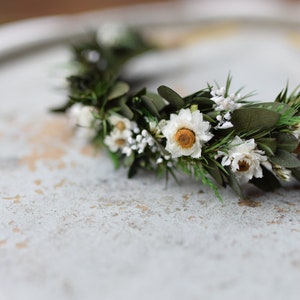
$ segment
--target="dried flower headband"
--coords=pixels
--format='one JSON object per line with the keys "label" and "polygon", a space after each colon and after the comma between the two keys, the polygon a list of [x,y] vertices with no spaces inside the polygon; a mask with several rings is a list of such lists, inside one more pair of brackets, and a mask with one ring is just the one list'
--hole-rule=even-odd
{"label": "dried flower headband", "polygon": [[134,30],[123,30],[122,34],[118,33],[107,41],[104,35],[100,38],[94,35],[73,48],[76,73],[68,78],[69,86],[69,99],[64,106],[52,111],[68,113],[77,128],[84,131],[94,144],[104,146],[108,151],[116,167],[123,165],[129,168],[128,177],[134,176],[140,168],[154,171],[161,176],[170,174],[176,178],[176,171],[180,170],[212,188],[219,199],[221,199],[218,186],[229,186],[241,197],[245,197],[242,185],[249,182],[266,191],[270,191],[281,186],[281,181],[288,181],[293,177],[300,181],[300,159],[299,155],[300,123],[300,91],[296,88],[289,96],[286,88],[278,95],[274,102],[262,103],[248,101],[249,94],[241,98],[240,91],[229,93],[231,79],[229,75],[225,87],[214,87],[210,85],[190,95],[183,97],[167,86],[160,86],[156,93],[148,92],[146,88],[138,90],[133,82],[129,83],[122,75],[122,68],[128,60],[154,47],[140,33]]}

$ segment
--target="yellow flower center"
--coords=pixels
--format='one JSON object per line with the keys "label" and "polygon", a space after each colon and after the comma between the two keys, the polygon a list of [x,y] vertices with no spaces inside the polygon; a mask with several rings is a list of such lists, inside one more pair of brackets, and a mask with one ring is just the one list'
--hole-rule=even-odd
{"label": "yellow flower center", "polygon": [[118,130],[122,131],[126,129],[126,127],[124,123],[125,122],[119,121],[118,121],[115,126]]}
{"label": "yellow flower center", "polygon": [[116,139],[115,142],[118,146],[122,146],[126,143],[125,139],[119,138],[120,139]]}
{"label": "yellow flower center", "polygon": [[194,145],[195,141],[195,133],[191,130],[186,128],[182,128],[177,131],[175,135],[175,139],[180,146],[182,148],[186,149],[190,148]]}
{"label": "yellow flower center", "polygon": [[245,160],[239,160],[238,163],[239,168],[238,169],[239,172],[245,172],[249,170],[250,166],[250,164]]}

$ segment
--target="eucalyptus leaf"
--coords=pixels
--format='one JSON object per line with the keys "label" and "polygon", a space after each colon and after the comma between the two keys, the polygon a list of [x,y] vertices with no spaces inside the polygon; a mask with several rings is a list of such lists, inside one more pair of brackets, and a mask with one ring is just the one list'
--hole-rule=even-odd
{"label": "eucalyptus leaf", "polygon": [[224,186],[224,181],[220,168],[218,168],[217,164],[212,160],[208,160],[208,167],[206,169],[208,172],[214,179],[217,183],[223,186]]}
{"label": "eucalyptus leaf", "polygon": [[182,108],[184,106],[184,102],[182,97],[176,92],[170,88],[166,86],[162,85],[163,86],[158,87],[157,92],[158,90],[159,95],[169,102],[169,104],[173,107],[178,110]]}
{"label": "eucalyptus leaf", "polygon": [[192,98],[189,102],[190,105],[197,104],[199,109],[199,110],[212,109],[215,103],[215,102],[207,98],[201,97],[194,97],[196,98]]}
{"label": "eucalyptus leaf", "polygon": [[263,103],[258,103],[250,105],[247,106],[250,107],[262,108],[266,109],[271,110],[278,113],[282,114],[286,112],[291,112],[292,114],[293,110],[295,114],[295,111],[290,106],[284,103],[276,102],[261,102]]}
{"label": "eucalyptus leaf", "polygon": [[245,198],[245,196],[235,176],[231,170],[227,166],[226,170],[228,174],[229,175],[226,175],[228,185],[230,186],[233,191],[243,199]]}
{"label": "eucalyptus leaf", "polygon": [[268,156],[274,156],[275,153],[277,148],[277,142],[275,138],[261,138],[256,141],[258,146],[263,150],[265,151]]}
{"label": "eucalyptus leaf", "polygon": [[261,178],[257,178],[253,177],[250,182],[262,190],[267,191],[272,191],[276,189],[281,187],[281,185],[279,181],[275,175],[270,171],[264,167],[262,165],[263,177]]}
{"label": "eucalyptus leaf", "polygon": [[285,150],[279,149],[276,152],[275,156],[269,158],[271,162],[279,165],[286,168],[299,168],[300,166],[300,160],[293,154]]}
{"label": "eucalyptus leaf", "polygon": [[146,96],[141,96],[142,101],[145,105],[147,109],[148,109],[150,113],[159,119],[160,117],[159,113],[151,98],[145,95]]}
{"label": "eucalyptus leaf", "polygon": [[127,106],[126,102],[126,98],[122,98],[124,99],[121,99],[120,104],[119,103],[120,107],[120,108],[122,115],[129,119],[132,119],[134,116],[134,114],[131,109]]}
{"label": "eucalyptus leaf", "polygon": [[237,131],[244,131],[246,132],[252,130],[258,130],[269,129],[275,126],[280,117],[279,113],[263,108],[255,108],[249,107],[251,108],[243,108],[233,111],[231,121]]}
{"label": "eucalyptus leaf", "polygon": [[123,96],[128,93],[128,92],[130,89],[129,85],[127,83],[123,82],[117,82],[113,87],[110,92],[107,98],[108,100],[112,100]]}
{"label": "eucalyptus leaf", "polygon": [[290,171],[292,171],[292,175],[299,181],[300,181],[300,168],[295,168]]}
{"label": "eucalyptus leaf", "polygon": [[159,95],[155,93],[151,93],[149,92],[145,94],[147,95],[146,96],[150,98],[151,98],[152,101],[156,108],[158,112],[162,110],[166,105],[166,103],[164,99]]}
{"label": "eucalyptus leaf", "polygon": [[292,152],[297,148],[298,144],[298,140],[294,135],[287,133],[279,133],[277,136],[277,142],[278,148],[285,150],[289,152]]}

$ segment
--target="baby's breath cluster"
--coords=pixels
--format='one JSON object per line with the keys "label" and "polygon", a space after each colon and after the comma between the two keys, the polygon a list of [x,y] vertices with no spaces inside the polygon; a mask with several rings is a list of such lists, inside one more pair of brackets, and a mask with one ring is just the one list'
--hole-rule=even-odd
{"label": "baby's breath cluster", "polygon": [[190,95],[183,97],[169,87],[163,85],[158,88],[156,93],[150,92],[145,88],[139,89],[133,84],[129,84],[122,73],[122,67],[128,60],[145,51],[153,48],[138,31],[114,31],[113,39],[109,39],[103,30],[75,48],[73,52],[78,72],[68,78],[70,97],[64,106],[55,110],[57,112],[66,112],[75,126],[86,133],[87,137],[94,143],[103,145],[111,155],[116,166],[124,165],[128,167],[130,177],[134,175],[142,168],[155,171],[160,175],[169,173],[176,177],[176,172],[180,170],[210,186],[221,200],[218,186],[230,186],[240,197],[244,197],[243,185],[249,183],[268,191],[280,187],[282,182],[294,178],[300,181],[300,91],[296,88],[289,96],[286,87],[273,102],[252,102],[248,100],[249,95],[241,96],[241,90],[234,93],[230,92],[231,77],[229,76],[224,87],[209,85]]}

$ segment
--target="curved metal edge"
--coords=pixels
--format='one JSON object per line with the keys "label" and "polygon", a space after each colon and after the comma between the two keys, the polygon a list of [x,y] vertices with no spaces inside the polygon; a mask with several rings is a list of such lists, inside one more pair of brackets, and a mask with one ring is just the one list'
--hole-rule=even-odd
{"label": "curved metal edge", "polygon": [[0,63],[5,61],[23,52],[38,48],[69,41],[74,38],[79,38],[85,35],[88,30],[93,30],[105,23],[110,22],[124,23],[129,26],[137,26],[141,27],[152,26],[194,24],[200,24],[214,23],[224,21],[235,21],[241,23],[267,23],[288,26],[296,28],[300,28],[300,17],[299,19],[300,5],[295,4],[288,5],[271,1],[263,2],[251,0],[253,1],[227,1],[225,5],[217,1],[192,2],[184,2],[148,4],[135,5],[84,13],[76,15],[65,15],[45,17],[16,22],[9,24],[0,26]]}

